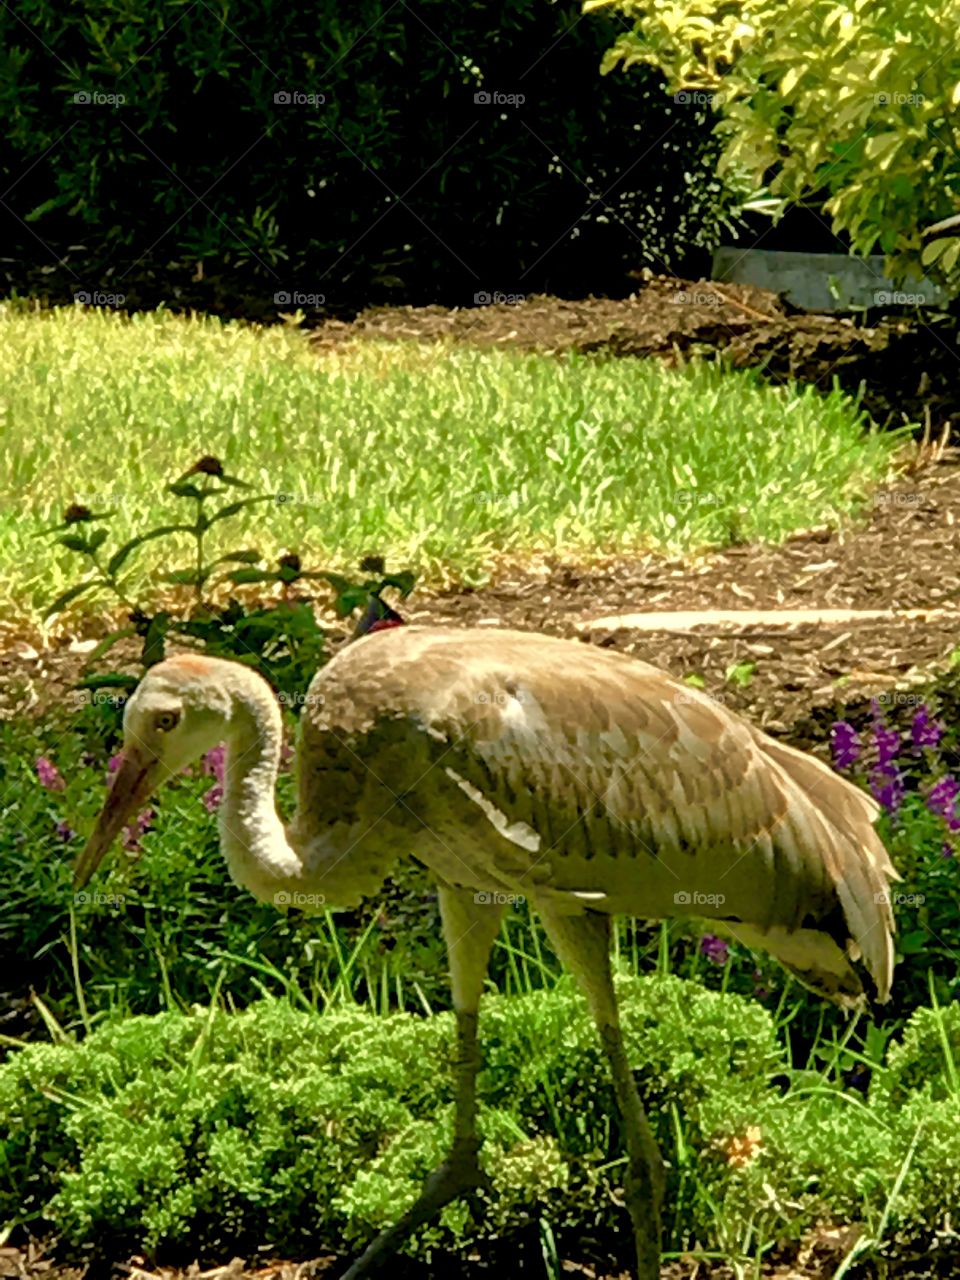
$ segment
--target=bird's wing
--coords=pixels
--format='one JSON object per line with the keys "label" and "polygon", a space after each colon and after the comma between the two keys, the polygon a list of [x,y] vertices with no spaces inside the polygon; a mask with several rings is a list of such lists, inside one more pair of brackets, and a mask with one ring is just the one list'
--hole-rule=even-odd
{"label": "bird's wing", "polygon": [[889,990],[893,961],[890,883],[897,875],[873,826],[879,810],[872,799],[815,759],[771,739],[707,696],[650,666],[589,647],[541,641],[543,663],[530,663],[529,646],[502,640],[495,648],[480,650],[433,686],[419,713],[443,773],[515,848],[506,871],[517,884],[516,857],[524,863],[519,878],[536,895],[654,918],[690,913],[750,925],[752,935],[821,927],[865,961],[882,999]]}

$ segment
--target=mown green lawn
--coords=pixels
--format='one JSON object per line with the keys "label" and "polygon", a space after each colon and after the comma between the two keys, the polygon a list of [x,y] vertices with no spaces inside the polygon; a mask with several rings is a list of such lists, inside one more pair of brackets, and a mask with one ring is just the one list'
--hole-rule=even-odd
{"label": "mown green lawn", "polygon": [[[294,327],[267,329],[153,312],[130,318],[73,308],[37,311],[9,302],[0,306],[0,601],[13,616],[35,621],[48,599],[76,579],[76,562],[35,535],[75,502],[113,513],[116,542],[168,519],[178,506],[163,487],[205,453],[220,456],[233,473],[282,498],[232,521],[220,549],[253,545],[268,555],[294,549],[327,567],[344,567],[371,550],[386,554],[392,567],[416,568],[422,579],[480,581],[502,557],[541,552],[580,556],[654,548],[678,552],[744,538],[776,541],[798,526],[837,521],[853,512],[890,469],[894,439],[865,431],[862,414],[840,394],[765,385],[756,377],[697,365],[674,371],[641,359],[561,358],[459,347],[372,343],[321,353]],[[169,566],[169,551],[149,548],[133,570],[142,580]]]}

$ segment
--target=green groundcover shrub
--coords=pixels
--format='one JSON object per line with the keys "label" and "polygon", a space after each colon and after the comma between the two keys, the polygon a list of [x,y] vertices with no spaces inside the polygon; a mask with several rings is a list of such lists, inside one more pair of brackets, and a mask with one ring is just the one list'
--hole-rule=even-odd
{"label": "green groundcover shrub", "polygon": [[[0,1220],[56,1231],[68,1247],[95,1242],[98,1249],[145,1247],[159,1257],[235,1254],[258,1248],[349,1250],[409,1204],[451,1137],[452,1095],[448,1069],[452,1015],[378,1017],[355,1009],[316,1015],[266,1000],[237,1015],[206,1007],[103,1025],[80,1044],[30,1045],[0,1067]],[[918,1014],[873,1100],[839,1093],[813,1078],[783,1088],[784,1059],[767,1011],[736,996],[721,996],[673,977],[619,980],[627,1042],[637,1078],[671,1167],[667,1227],[675,1245],[729,1248],[796,1235],[825,1215],[832,1221],[862,1221],[870,1232],[883,1217],[901,1237],[924,1238],[956,1207],[960,1149],[960,1113],[937,1017]],[[488,997],[482,1022],[481,1127],[486,1139],[482,1158],[495,1190],[450,1206],[407,1247],[418,1255],[511,1235],[540,1217],[559,1230],[623,1226],[612,1196],[623,1168],[613,1100],[585,1004],[566,979],[555,990],[516,998]],[[917,1069],[926,1084],[896,1108],[888,1099]],[[950,1016],[946,1039],[960,1047],[960,1017]],[[928,1142],[917,1144],[916,1131],[930,1115]]]}

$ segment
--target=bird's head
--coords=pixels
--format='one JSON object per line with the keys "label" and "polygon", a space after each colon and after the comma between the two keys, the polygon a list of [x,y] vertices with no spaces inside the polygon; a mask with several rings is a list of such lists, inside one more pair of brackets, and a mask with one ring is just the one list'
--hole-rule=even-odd
{"label": "bird's head", "polygon": [[226,737],[233,703],[229,686],[236,664],[194,655],[182,655],[157,664],[148,671],[125,706],[123,722],[123,745],[121,761],[92,834],[74,864],[75,886],[83,887],[122,828],[157,788]]}

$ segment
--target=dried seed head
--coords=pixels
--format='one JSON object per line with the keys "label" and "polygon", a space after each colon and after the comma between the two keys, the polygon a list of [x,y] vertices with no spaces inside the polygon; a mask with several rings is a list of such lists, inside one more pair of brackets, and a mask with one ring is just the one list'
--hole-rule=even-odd
{"label": "dried seed head", "polygon": [[199,459],[191,470],[190,474],[197,473],[219,477],[224,474],[222,462],[214,456],[210,455],[205,455]]}

